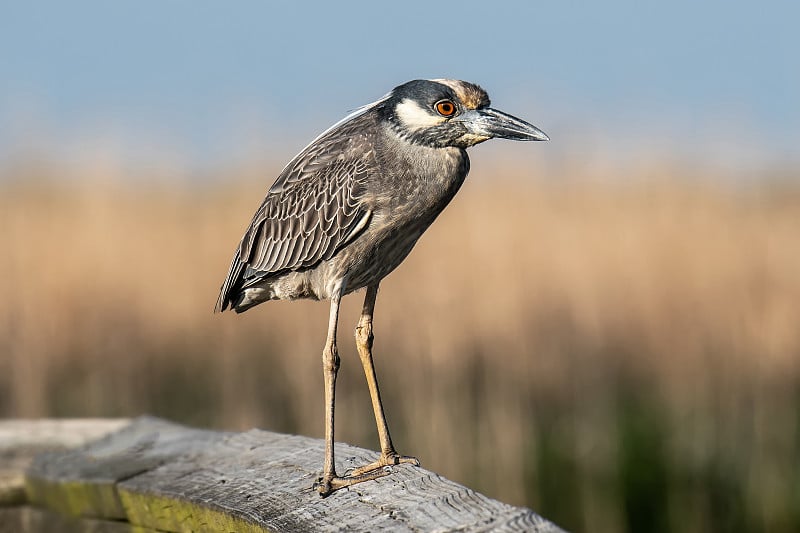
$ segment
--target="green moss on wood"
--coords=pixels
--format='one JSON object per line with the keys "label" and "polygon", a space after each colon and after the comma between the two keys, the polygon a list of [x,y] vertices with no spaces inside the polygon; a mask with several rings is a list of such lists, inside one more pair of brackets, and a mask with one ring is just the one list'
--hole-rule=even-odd
{"label": "green moss on wood", "polygon": [[25,481],[28,500],[33,504],[51,509],[69,516],[100,517],[108,519],[126,519],[125,512],[120,501],[114,484],[99,484],[95,481],[87,481],[60,480],[52,481],[28,476]]}
{"label": "green moss on wood", "polygon": [[267,533],[269,530],[260,526],[231,515],[229,510],[218,509],[159,495],[132,492],[121,489],[119,494],[130,522],[139,526],[167,531],[182,532],[203,532]]}

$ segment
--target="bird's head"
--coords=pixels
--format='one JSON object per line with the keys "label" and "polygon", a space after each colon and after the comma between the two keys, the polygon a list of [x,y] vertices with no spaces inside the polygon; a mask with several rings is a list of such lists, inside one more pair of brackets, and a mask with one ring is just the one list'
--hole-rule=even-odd
{"label": "bird's head", "polygon": [[527,122],[490,107],[490,101],[486,92],[478,85],[458,80],[436,79],[432,80],[413,80],[397,87],[386,97],[381,106],[383,117],[397,134],[410,142],[435,147],[452,147],[467,148],[492,138],[500,138],[529,141],[544,141],[549,139],[545,133]]}

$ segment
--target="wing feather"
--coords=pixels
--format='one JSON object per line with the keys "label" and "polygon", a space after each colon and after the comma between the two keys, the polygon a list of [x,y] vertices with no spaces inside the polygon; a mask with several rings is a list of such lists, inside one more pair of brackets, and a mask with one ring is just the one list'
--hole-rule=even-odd
{"label": "wing feather", "polygon": [[220,311],[235,306],[245,288],[280,272],[308,269],[332,257],[337,251],[365,228],[370,218],[370,207],[363,197],[364,184],[368,181],[370,174],[378,171],[373,144],[362,132],[372,119],[362,111],[349,120],[323,134],[291,161],[279,176],[254,216],[235,253],[226,280],[222,286],[216,308]]}

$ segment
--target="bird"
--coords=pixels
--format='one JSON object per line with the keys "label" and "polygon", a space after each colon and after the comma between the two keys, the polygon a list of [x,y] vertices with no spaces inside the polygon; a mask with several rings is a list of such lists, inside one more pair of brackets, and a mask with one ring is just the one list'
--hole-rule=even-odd
{"label": "bird", "polygon": [[[401,84],[376,101],[359,108],[323,132],[291,159],[271,186],[240,241],[219,294],[215,311],[230,309],[240,313],[266,301],[304,299],[331,300],[327,336],[322,355],[325,411],[325,451],[322,475],[313,486],[323,498],[339,489],[387,475],[394,464],[420,465],[415,457],[399,455],[392,443],[381,400],[373,359],[373,314],[380,282],[406,258],[418,240],[457,193],[471,168],[466,149],[495,137],[520,141],[546,141],[550,138],[534,125],[492,107],[487,92],[477,84],[453,79],[417,79]],[[366,289],[362,311],[355,329],[355,341],[370,393],[380,445],[379,459],[340,476],[335,470],[334,435],[335,385],[340,362],[336,341],[341,298],[360,289]]]}

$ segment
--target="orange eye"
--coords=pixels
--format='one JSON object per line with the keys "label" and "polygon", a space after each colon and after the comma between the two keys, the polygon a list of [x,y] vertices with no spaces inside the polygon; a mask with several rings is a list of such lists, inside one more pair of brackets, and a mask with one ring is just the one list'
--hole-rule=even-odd
{"label": "orange eye", "polygon": [[441,100],[435,104],[435,108],[437,112],[441,115],[445,117],[449,117],[454,115],[456,111],[456,106],[452,101],[448,100]]}

